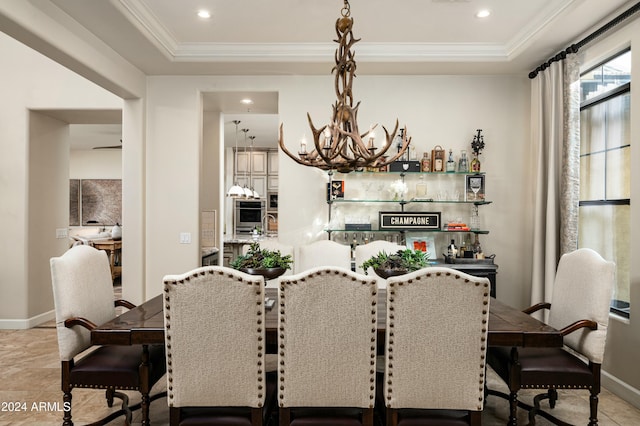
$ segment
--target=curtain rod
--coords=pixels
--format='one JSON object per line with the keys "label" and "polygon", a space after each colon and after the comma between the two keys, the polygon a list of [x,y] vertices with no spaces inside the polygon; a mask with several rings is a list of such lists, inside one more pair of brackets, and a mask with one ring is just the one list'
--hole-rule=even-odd
{"label": "curtain rod", "polygon": [[582,47],[595,39],[613,28],[640,10],[640,1],[633,6],[610,21],[583,39],[576,43],[571,45],[548,60],[529,73],[529,78],[532,79],[536,77],[539,72],[545,70],[551,63],[565,59],[568,54],[577,53]]}

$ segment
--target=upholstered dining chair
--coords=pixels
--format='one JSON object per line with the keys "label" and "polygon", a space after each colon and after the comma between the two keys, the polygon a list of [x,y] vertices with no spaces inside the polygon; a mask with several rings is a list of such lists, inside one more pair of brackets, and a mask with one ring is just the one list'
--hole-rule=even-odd
{"label": "upholstered dining chair", "polygon": [[344,268],[332,267],[319,267],[291,276],[279,277],[278,347],[278,387],[279,425],[313,425],[373,425],[375,397],[377,290],[375,280]]}
{"label": "upholstered dining chair", "polygon": [[386,426],[421,425],[480,425],[484,399],[485,365],[490,294],[490,284],[488,278],[480,278],[447,268],[439,267],[430,267],[401,276],[389,278],[387,282],[387,316],[384,381],[381,406],[386,410]]}
{"label": "upholstered dining chair", "polygon": [[131,412],[128,406],[128,396],[116,390],[138,390],[142,397],[142,414],[143,424],[149,420],[149,394],[152,387],[165,373],[165,358],[163,345],[147,346],[100,346],[89,352],[84,352],[91,347],[89,330],[116,317],[115,306],[134,307],[131,303],[120,300],[115,302],[109,261],[105,252],[86,245],[80,245],[71,248],[61,256],[50,259],[57,332],[62,374],[62,387],[64,403],[63,425],[73,425],[71,412],[72,388],[89,388],[106,389],[107,405],[112,407],[114,396],[123,399],[122,409],[94,424],[102,424],[122,414],[126,416],[127,425],[131,420]]}
{"label": "upholstered dining chair", "polygon": [[330,240],[319,240],[306,245],[298,246],[296,256],[296,262],[294,266],[296,273],[300,273],[306,270],[322,266],[330,266],[339,267],[347,269],[351,269],[351,251],[350,247]]}
{"label": "upholstered dining chair", "polygon": [[[363,274],[365,273],[361,266],[368,259],[382,251],[383,251],[389,254],[398,252],[397,251],[406,249],[405,246],[382,240],[376,240],[378,241],[373,241],[366,244],[356,246],[354,255],[355,261],[355,272]],[[376,278],[379,288],[383,288],[386,287],[386,280],[377,276],[371,267],[366,273],[372,277]]]}
{"label": "upholstered dining chair", "polygon": [[169,275],[164,277],[165,342],[167,357],[167,399],[169,407],[171,425],[237,425],[258,426],[266,424],[275,400],[276,372],[267,374],[265,331],[265,297],[263,277],[250,275],[230,268],[219,266],[209,266],[196,269],[181,275]]}
{"label": "upholstered dining chair", "polygon": [[582,248],[562,256],[558,265],[550,303],[541,303],[526,309],[525,313],[532,313],[544,308],[549,310],[548,324],[562,332],[565,348],[489,348],[488,363],[507,384],[510,390],[510,425],[515,425],[518,402],[517,394],[520,389],[547,389],[546,393],[534,398],[534,408],[528,413],[531,420],[539,409],[539,401],[548,398],[550,407],[554,409],[557,399],[557,389],[588,389],[590,393],[590,411],[589,426],[597,425],[597,411],[601,365],[603,361],[609,314],[609,309],[615,273],[615,264],[602,258],[597,252],[587,248]]}

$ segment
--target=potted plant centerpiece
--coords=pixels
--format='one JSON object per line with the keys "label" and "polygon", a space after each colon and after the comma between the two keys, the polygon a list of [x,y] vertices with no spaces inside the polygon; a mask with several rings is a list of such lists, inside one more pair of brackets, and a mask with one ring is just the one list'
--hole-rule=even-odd
{"label": "potted plant centerpiece", "polygon": [[373,256],[361,265],[366,274],[369,267],[372,267],[377,275],[385,279],[394,276],[401,275],[418,270],[427,266],[428,255],[425,251],[406,249],[389,254],[384,251],[379,252],[378,254]]}
{"label": "potted plant centerpiece", "polygon": [[286,270],[291,269],[291,265],[293,261],[291,255],[282,255],[279,250],[273,250],[261,249],[258,242],[252,242],[246,254],[238,256],[230,265],[233,268],[252,275],[261,275],[266,279],[272,279],[284,274]]}

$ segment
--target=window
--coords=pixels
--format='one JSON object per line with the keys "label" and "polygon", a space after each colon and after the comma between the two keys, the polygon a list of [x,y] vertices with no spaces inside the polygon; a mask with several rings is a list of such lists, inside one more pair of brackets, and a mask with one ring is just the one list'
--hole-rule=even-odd
{"label": "window", "polygon": [[630,257],[631,237],[630,209],[631,197],[630,184],[631,148],[630,129],[631,51],[627,50],[581,75],[580,184],[578,246],[591,248],[597,251],[605,258],[616,262],[616,282],[611,303],[611,311],[628,318],[630,313]]}

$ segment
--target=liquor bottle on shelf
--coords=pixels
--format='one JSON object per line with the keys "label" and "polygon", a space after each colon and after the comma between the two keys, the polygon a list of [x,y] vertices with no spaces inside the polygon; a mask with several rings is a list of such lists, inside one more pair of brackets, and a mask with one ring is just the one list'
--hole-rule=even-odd
{"label": "liquor bottle on shelf", "polygon": [[461,155],[458,166],[458,172],[467,172],[469,171],[469,167],[466,152],[466,150],[461,150]]}
{"label": "liquor bottle on shelf", "polygon": [[[400,128],[398,133],[396,137],[396,144],[397,150],[399,153],[401,149],[403,144],[404,138],[404,128]],[[409,150],[408,148],[399,160],[401,161],[405,161],[409,160]]]}
{"label": "liquor bottle on shelf", "polygon": [[447,254],[450,258],[454,258],[457,257],[458,251],[457,247],[455,244],[455,240],[451,238],[451,242],[449,246],[448,247]]}
{"label": "liquor bottle on shelf", "polygon": [[470,171],[475,173],[479,173],[481,169],[481,164],[478,158],[478,154],[474,153],[474,157],[471,162]]}
{"label": "liquor bottle on shelf", "polygon": [[427,198],[427,185],[425,179],[423,175],[420,175],[417,184],[416,182],[415,194],[415,198],[418,200],[423,200]]}
{"label": "liquor bottle on shelf", "polygon": [[428,152],[424,152],[421,161],[421,171],[424,172],[430,172],[431,170],[431,164]]}
{"label": "liquor bottle on shelf", "polygon": [[447,162],[446,165],[446,171],[449,172],[455,172],[456,168],[456,164],[453,158],[453,153],[451,148],[449,152],[449,157]]}
{"label": "liquor bottle on shelf", "polygon": [[482,251],[481,245],[479,241],[479,235],[475,233],[475,240],[473,244],[473,248],[474,258],[482,258],[484,257]]}

